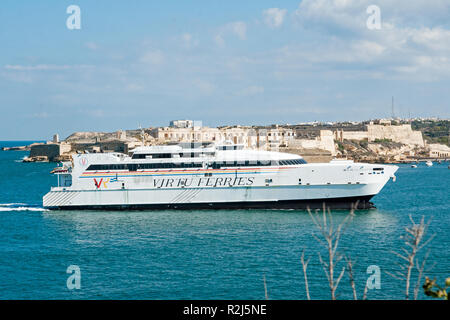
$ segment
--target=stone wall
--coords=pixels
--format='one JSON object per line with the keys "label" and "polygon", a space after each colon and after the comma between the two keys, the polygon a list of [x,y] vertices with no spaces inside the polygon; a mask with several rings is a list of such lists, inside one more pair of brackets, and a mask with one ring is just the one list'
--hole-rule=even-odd
{"label": "stone wall", "polygon": [[62,142],[64,143],[60,143],[60,154],[65,154],[70,153],[72,149],[72,145],[69,143]]}
{"label": "stone wall", "polygon": [[374,141],[377,139],[389,139],[393,141],[402,143],[407,144],[416,145],[420,147],[424,147],[425,146],[421,131],[413,131],[410,124],[396,125],[380,125],[372,124],[367,126],[368,136],[369,141]]}
{"label": "stone wall", "polygon": [[429,151],[429,156],[433,158],[443,158],[445,159],[450,158],[450,149],[448,146],[439,144],[430,144],[428,145]]}
{"label": "stone wall", "polygon": [[30,157],[46,157],[51,161],[57,157],[61,155],[61,151],[60,144],[56,144],[50,143],[52,144],[39,144],[31,146],[30,153]]}
{"label": "stone wall", "polygon": [[128,144],[127,142],[119,141],[104,141],[106,142],[90,143],[76,143],[72,144],[73,151],[78,151],[83,152],[85,151],[94,152],[99,149],[104,152],[109,151],[115,152],[128,153],[129,149]]}
{"label": "stone wall", "polygon": [[311,150],[315,149],[317,150],[328,151],[332,156],[336,156],[336,151],[333,132],[330,130],[320,130],[320,135],[314,139],[294,139],[289,142],[288,146],[292,149],[302,149]]}
{"label": "stone wall", "polygon": [[362,140],[370,138],[367,131],[346,131],[340,130],[342,131],[336,131],[334,132],[335,140],[342,142],[344,140]]}
{"label": "stone wall", "polygon": [[367,124],[366,131],[348,131],[338,130],[334,132],[334,138],[338,141],[342,142],[344,140],[362,140],[366,139],[370,142],[377,140],[382,140],[386,139],[405,144],[411,145],[415,145],[423,148],[425,145],[421,131],[413,131],[410,124],[396,125]]}
{"label": "stone wall", "polygon": [[332,153],[321,149],[310,149],[288,148],[280,148],[279,152],[284,152],[293,154],[297,154],[301,156],[309,163],[326,163],[330,162],[333,158]]}

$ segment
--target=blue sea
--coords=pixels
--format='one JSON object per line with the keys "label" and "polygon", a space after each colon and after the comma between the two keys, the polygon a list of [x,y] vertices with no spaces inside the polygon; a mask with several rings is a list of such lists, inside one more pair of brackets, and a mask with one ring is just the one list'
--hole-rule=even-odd
{"label": "blue sea", "polygon": [[[269,299],[306,299],[304,280],[300,259],[302,251],[309,257],[308,276],[311,299],[330,299],[328,284],[318,258],[318,252],[325,256],[325,252],[314,237],[317,230],[306,211],[286,210],[149,211],[98,212],[88,211],[47,211],[42,208],[42,197],[56,182],[56,178],[49,173],[56,164],[48,163],[22,163],[21,159],[29,152],[0,150],[0,299],[265,299],[263,276],[265,277]],[[379,267],[380,288],[368,290],[368,299],[404,299],[404,282],[387,275],[398,269],[399,258],[391,251],[402,249],[405,227],[410,225],[409,215],[418,222],[423,215],[429,223],[429,235],[435,234],[435,238],[423,249],[420,258],[429,250],[426,275],[443,283],[450,274],[450,171],[447,163],[435,164],[432,168],[420,163],[416,169],[400,164],[396,182],[390,181],[380,194],[372,199],[378,209],[358,211],[343,235],[338,250],[355,261],[354,268],[358,297],[361,298],[368,276],[367,269],[371,264]],[[77,265],[80,271],[80,289],[69,289],[67,267]],[[349,277],[345,273],[337,290],[338,299],[352,299]],[[347,211],[334,211],[333,220],[336,224],[347,215]],[[24,145],[31,142],[0,142],[0,146]],[[341,261],[336,268],[338,274],[344,265]],[[416,284],[416,271],[411,285],[413,290]],[[419,299],[426,298],[420,290]]]}

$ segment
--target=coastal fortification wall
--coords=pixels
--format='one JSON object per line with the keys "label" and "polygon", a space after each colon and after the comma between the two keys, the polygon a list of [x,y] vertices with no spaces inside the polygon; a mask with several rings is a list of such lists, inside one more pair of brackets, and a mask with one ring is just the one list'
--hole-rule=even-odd
{"label": "coastal fortification wall", "polygon": [[313,150],[316,149],[329,151],[332,156],[336,155],[336,151],[333,132],[330,130],[320,130],[320,135],[314,139],[296,139],[290,140],[288,146],[292,149],[304,149],[302,150],[309,149]]}
{"label": "coastal fortification wall", "polygon": [[30,158],[42,157],[46,157],[49,161],[53,161],[61,155],[66,154],[70,152],[72,148],[71,144],[67,143],[48,143],[46,144],[37,144],[31,145],[30,152]]}
{"label": "coastal fortification wall", "polygon": [[301,156],[309,163],[326,163],[330,162],[333,158],[331,152],[321,149],[309,149],[289,148],[280,148],[279,151],[293,154],[297,154]]}
{"label": "coastal fortification wall", "polygon": [[47,157],[48,160],[52,161],[57,157],[61,155],[61,151],[60,144],[56,144],[52,143],[50,144],[40,144],[32,146],[30,150],[30,157]]}
{"label": "coastal fortification wall", "polygon": [[393,141],[402,143],[407,144],[416,145],[424,148],[424,142],[421,131],[413,131],[410,124],[396,125],[381,125],[371,124],[367,126],[368,137],[369,141],[374,141],[377,139],[389,139]]}
{"label": "coastal fortification wall", "polygon": [[335,140],[342,142],[344,139],[347,140],[360,140],[369,139],[369,135],[367,131],[335,131],[334,136],[335,136]]}
{"label": "coastal fortification wall", "polygon": [[370,124],[366,127],[367,131],[348,131],[338,130],[334,132],[334,139],[341,142],[344,140],[367,140],[370,142],[387,139],[397,142],[410,145],[416,145],[420,147],[424,147],[424,142],[422,134],[420,131],[413,131],[410,124],[396,125],[390,125]]}
{"label": "coastal fortification wall", "polygon": [[123,141],[104,141],[106,142],[90,143],[73,143],[72,146],[74,151],[78,151],[83,152],[85,151],[94,152],[98,151],[103,152],[115,152],[128,153],[129,149],[128,143]]}

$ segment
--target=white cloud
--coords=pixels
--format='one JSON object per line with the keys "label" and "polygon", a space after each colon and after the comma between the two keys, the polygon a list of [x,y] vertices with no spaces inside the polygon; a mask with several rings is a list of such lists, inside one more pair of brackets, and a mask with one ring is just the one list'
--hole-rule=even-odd
{"label": "white cloud", "polygon": [[98,49],[100,47],[94,42],[89,42],[85,43],[85,46],[89,49],[94,51]]}
{"label": "white cloud", "polygon": [[140,85],[135,83],[130,83],[125,86],[125,91],[130,92],[138,92],[143,91],[144,87]]}
{"label": "white cloud", "polygon": [[231,22],[220,28],[219,32],[214,36],[214,42],[220,47],[224,47],[225,45],[225,36],[229,35],[233,35],[238,37],[241,40],[246,40],[247,26],[248,25],[244,22],[240,21],[235,21],[237,22]]}
{"label": "white cloud", "polygon": [[1,76],[9,81],[13,81],[14,82],[30,84],[33,83],[34,79],[29,73],[17,72],[12,71],[8,72],[3,72],[0,74]]}
{"label": "white cloud", "polygon": [[247,28],[246,23],[239,21],[238,22],[234,22],[229,24],[228,26],[234,34],[238,36],[241,40],[245,40],[246,38],[246,32]]}
{"label": "white cloud", "polygon": [[362,61],[360,60],[368,61],[383,54],[386,50],[386,48],[378,43],[370,41],[365,40],[361,40],[356,42],[351,45],[354,57],[358,57],[360,58],[356,60]]}
{"label": "white cloud", "polygon": [[270,8],[268,9],[263,11],[264,20],[265,24],[272,28],[276,28],[280,27],[283,23],[287,10],[285,9],[274,8]]}
{"label": "white cloud", "polygon": [[102,118],[106,115],[104,111],[105,110],[99,109],[87,109],[85,110],[84,110],[83,114],[86,114],[91,117],[96,118]]}
{"label": "white cloud", "polygon": [[194,86],[200,91],[200,93],[208,95],[213,93],[216,89],[216,86],[210,82],[208,81],[197,79],[196,78],[193,82]]}
{"label": "white cloud", "polygon": [[183,33],[180,38],[182,43],[186,48],[190,48],[195,47],[199,44],[199,41],[193,37],[193,35],[189,33]]}
{"label": "white cloud", "polygon": [[[322,29],[325,29],[330,32],[336,32],[343,28],[349,30],[361,30],[366,27],[366,21],[368,16],[366,13],[367,6],[371,4],[369,0],[303,0],[295,12],[295,16],[297,17],[297,22],[304,26],[309,28],[314,27]],[[366,6],[364,2],[368,3]]]}
{"label": "white cloud", "polygon": [[56,70],[60,70],[79,69],[90,68],[93,66],[85,65],[52,65],[40,64],[38,65],[31,66],[25,65],[6,65],[5,64],[4,69],[8,70],[23,71],[43,71]]}
{"label": "white cloud", "polygon": [[45,77],[51,76],[52,77],[63,77],[62,72],[69,72],[72,74],[77,71],[85,71],[96,67],[89,65],[54,65],[48,64],[26,65],[14,65],[8,64],[3,66],[4,72],[1,72],[0,75],[7,80],[19,83],[23,83],[28,84],[35,83],[42,80],[41,75]]}
{"label": "white cloud", "polygon": [[42,112],[32,114],[32,116],[30,117],[35,118],[42,119],[46,119],[50,117],[50,114],[44,111]]}
{"label": "white cloud", "polygon": [[446,51],[450,51],[450,30],[447,30],[440,27],[434,28],[426,28],[418,29],[411,33],[411,39],[416,43],[424,46],[432,50]]}
{"label": "white cloud", "polygon": [[225,41],[222,36],[221,34],[217,34],[214,38],[214,42],[215,42],[217,46],[222,47],[226,46],[225,45]]}
{"label": "white cloud", "polygon": [[[303,32],[315,34],[320,41],[312,47],[308,44],[285,48],[290,55],[296,56],[310,62],[324,62],[337,63],[326,68],[346,69],[364,74],[364,69],[371,68],[378,71],[371,73],[377,77],[401,77],[408,78],[412,72],[418,73],[416,79],[436,79],[440,77],[449,78],[450,63],[448,57],[450,53],[450,31],[442,25],[436,25],[434,17],[441,18],[450,14],[450,1],[436,0],[432,5],[426,0],[417,0],[413,2],[402,0],[394,2],[386,0],[380,0],[376,2],[381,11],[381,30],[369,30],[366,26],[368,15],[365,9],[374,2],[371,0],[303,0],[295,13],[297,23],[302,27]],[[302,50],[297,54],[295,50]],[[338,63],[344,63],[348,66],[343,65]]]}
{"label": "white cloud", "polygon": [[253,85],[245,88],[238,92],[238,95],[245,96],[252,96],[264,93],[264,87],[260,86]]}
{"label": "white cloud", "polygon": [[301,0],[298,9],[294,12],[297,18],[297,22],[309,28],[319,26],[327,30],[332,33],[344,29],[354,32],[364,32],[366,28],[366,21],[369,16],[366,11],[369,6],[374,4],[380,7],[382,26],[394,25],[396,26],[427,25],[431,24],[437,26],[448,21],[448,17],[450,14],[450,1],[446,0],[433,0],[431,5],[430,0],[398,0],[394,1],[390,0],[378,0],[374,2],[373,0]]}
{"label": "white cloud", "polygon": [[141,62],[145,64],[158,65],[162,65],[165,61],[165,57],[162,51],[158,50],[147,51],[142,57],[141,55],[140,62]]}
{"label": "white cloud", "polygon": [[188,44],[192,39],[192,35],[188,33],[184,33],[182,36],[183,41],[187,42]]}

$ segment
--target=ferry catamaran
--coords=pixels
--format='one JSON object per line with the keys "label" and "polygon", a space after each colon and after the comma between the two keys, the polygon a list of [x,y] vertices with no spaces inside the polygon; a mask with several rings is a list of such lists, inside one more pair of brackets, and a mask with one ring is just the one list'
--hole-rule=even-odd
{"label": "ferry catamaran", "polygon": [[120,153],[93,153],[72,155],[72,162],[67,162],[53,171],[58,176],[58,185],[43,197],[43,207],[50,209],[103,209],[107,210],[138,209],[199,209],[222,208],[248,209],[252,208],[283,209],[320,208],[325,204],[332,208],[349,209],[357,203],[359,208],[370,208],[374,206],[369,200],[378,193],[391,178],[395,179],[398,166],[358,163],[348,160],[333,160],[328,163],[307,163],[301,156],[287,153],[244,149],[243,145],[234,144],[197,146],[191,144],[185,145],[150,146],[138,147],[131,151],[129,155]]}

